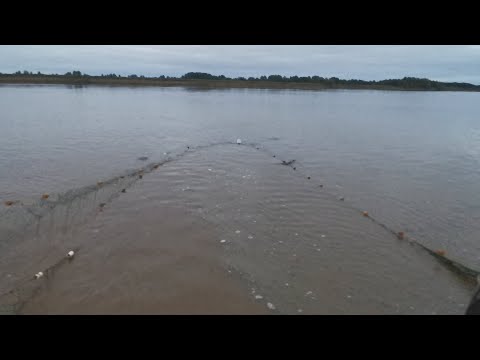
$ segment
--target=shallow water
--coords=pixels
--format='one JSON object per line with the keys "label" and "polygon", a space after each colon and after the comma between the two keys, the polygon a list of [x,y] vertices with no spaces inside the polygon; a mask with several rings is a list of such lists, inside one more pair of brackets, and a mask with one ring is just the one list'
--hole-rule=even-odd
{"label": "shallow water", "polygon": [[[0,146],[0,198],[24,203],[1,209],[0,291],[17,290],[2,302],[26,313],[144,312],[151,313],[340,313],[463,314],[473,286],[443,266],[438,260],[410,242],[399,240],[387,230],[400,231],[433,249],[445,249],[448,256],[474,268],[480,268],[479,225],[478,159],[479,153],[477,94],[455,93],[340,91],[319,92],[254,90],[195,91],[182,89],[162,89],[38,86],[0,86],[0,117],[4,136]],[[79,250],[74,260],[63,264],[39,281],[30,280],[33,274],[58,262],[71,247]],[[140,178],[127,171],[172,159]],[[360,213],[366,209],[372,218],[388,226],[386,230]],[[295,159],[294,168],[280,165],[281,160]],[[38,201],[42,193],[52,194],[48,200]],[[240,137],[246,146],[233,144]],[[158,286],[156,279],[167,272]]]}

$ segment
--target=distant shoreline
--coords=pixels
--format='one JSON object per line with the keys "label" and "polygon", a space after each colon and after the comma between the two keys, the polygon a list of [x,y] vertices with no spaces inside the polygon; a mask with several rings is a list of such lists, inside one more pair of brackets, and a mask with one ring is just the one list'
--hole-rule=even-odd
{"label": "distant shoreline", "polygon": [[169,79],[147,78],[114,78],[91,76],[83,77],[73,77],[53,75],[15,76],[2,74],[0,77],[0,84],[11,85],[19,84],[42,85],[54,84],[79,86],[88,85],[122,86],[143,87],[182,87],[204,89],[279,89],[306,90],[378,90],[401,91],[446,91],[479,92],[480,87],[473,89],[467,89],[460,86],[450,86],[443,88],[406,87],[378,84],[332,84],[316,83],[294,82],[279,82],[267,80],[217,80],[195,79]]}

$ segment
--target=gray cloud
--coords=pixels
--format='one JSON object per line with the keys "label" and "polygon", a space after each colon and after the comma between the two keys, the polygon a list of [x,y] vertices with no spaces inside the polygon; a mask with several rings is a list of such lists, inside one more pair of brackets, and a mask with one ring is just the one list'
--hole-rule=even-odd
{"label": "gray cloud", "polygon": [[379,80],[389,78],[401,78],[405,76],[426,77],[434,80],[468,82],[480,85],[480,46],[470,45],[420,46],[393,46],[389,45],[377,46],[348,46],[344,45],[314,46],[218,46],[202,45],[180,46],[141,45],[109,46],[0,46],[0,72],[10,73],[19,70],[40,71],[46,73],[64,73],[68,71],[77,70],[94,75],[105,73],[132,74],[151,76],[165,75],[178,76],[190,71],[198,71],[227,76],[257,76],[271,74],[335,77],[351,79]]}

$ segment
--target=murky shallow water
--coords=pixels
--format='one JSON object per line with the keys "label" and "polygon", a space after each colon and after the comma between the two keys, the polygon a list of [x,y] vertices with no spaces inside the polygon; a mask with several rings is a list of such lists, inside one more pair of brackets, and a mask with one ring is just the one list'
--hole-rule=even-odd
{"label": "murky shallow water", "polygon": [[[62,142],[63,151],[46,161],[55,144],[38,141],[39,147],[11,149],[27,131],[6,123],[6,129],[20,133],[2,145],[1,199],[20,199],[24,203],[2,208],[0,223],[0,287],[3,309],[26,313],[271,313],[294,314],[463,314],[474,286],[448,269],[428,253],[406,240],[399,240],[371,218],[434,249],[445,248],[449,256],[478,268],[478,244],[473,240],[478,232],[478,194],[472,192],[479,172],[476,167],[475,142],[471,137],[477,127],[473,119],[472,94],[416,94],[369,92],[282,92],[260,91],[189,92],[181,89],[69,89],[34,87],[0,89],[8,97],[23,95],[29,99],[51,98],[52,91],[65,98],[58,107],[41,105],[52,113],[74,106],[82,114],[63,116],[84,119],[88,123],[66,122],[63,134],[50,127],[53,142]],[[459,103],[462,130],[447,123],[450,105],[441,105],[444,95]],[[172,158],[154,170],[150,165],[142,176],[127,171]],[[30,110],[11,110],[1,113],[14,124],[13,116]],[[425,122],[433,122],[432,112],[444,127],[427,129]],[[52,267],[41,280],[31,280],[34,273]],[[78,251],[72,261],[62,260],[69,249]],[[406,131],[413,121],[398,114],[416,117],[415,131]],[[280,164],[282,160],[296,159],[295,169]],[[149,120],[126,123],[132,114]],[[37,196],[45,191],[52,194],[48,200],[39,201]],[[245,139],[242,147],[233,143],[237,136]],[[149,157],[146,163],[136,159],[144,155]],[[104,118],[102,126],[91,124]],[[366,209],[372,218],[361,216]],[[38,151],[33,159],[25,155]],[[83,162],[74,163],[77,155]]]}

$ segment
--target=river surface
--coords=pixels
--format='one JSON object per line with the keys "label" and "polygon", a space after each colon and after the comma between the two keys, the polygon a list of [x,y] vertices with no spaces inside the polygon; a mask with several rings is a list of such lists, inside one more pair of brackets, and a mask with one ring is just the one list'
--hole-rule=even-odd
{"label": "river surface", "polygon": [[[445,252],[447,257],[478,271],[480,265],[480,94],[454,92],[332,91],[252,90],[196,90],[177,88],[0,85],[0,301],[5,313],[196,313],[315,314],[463,314],[475,287],[417,244]],[[65,260],[66,252],[76,249],[73,260]],[[33,274],[45,270],[43,278],[33,281]],[[403,241],[391,233],[405,232]],[[286,167],[282,161],[296,160]]]}

